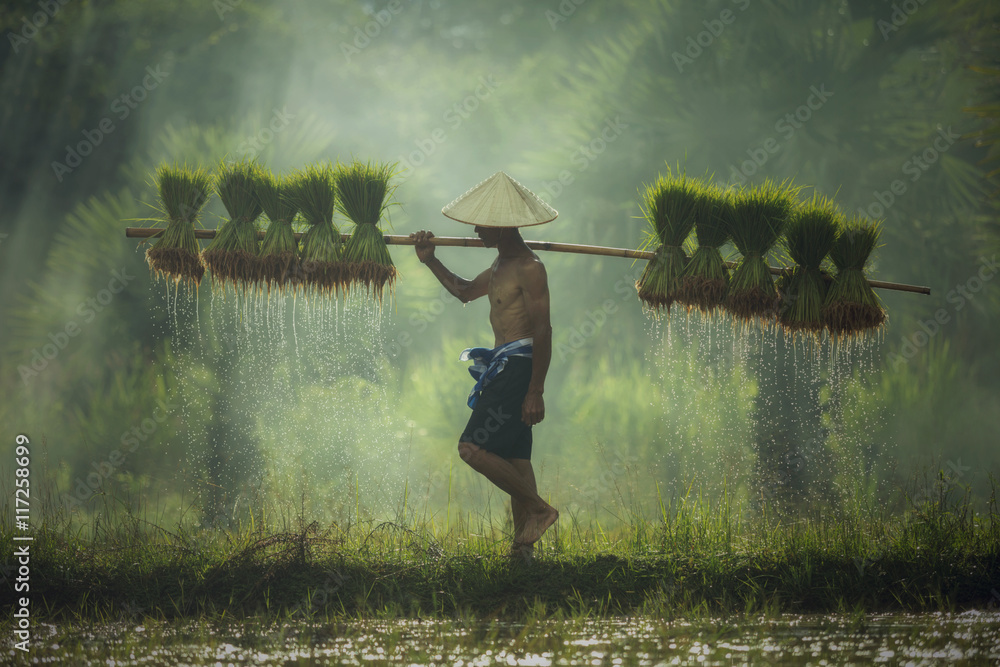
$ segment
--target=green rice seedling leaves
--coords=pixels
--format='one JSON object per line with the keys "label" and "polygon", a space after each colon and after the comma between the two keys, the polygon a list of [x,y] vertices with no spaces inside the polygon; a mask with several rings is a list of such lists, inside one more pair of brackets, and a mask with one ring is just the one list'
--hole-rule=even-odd
{"label": "green rice seedling leaves", "polygon": [[266,171],[259,183],[258,197],[263,210],[270,222],[261,246],[260,269],[260,279],[267,284],[269,291],[273,285],[280,293],[292,284],[293,278],[299,270],[299,260],[298,243],[294,235],[293,222],[298,212],[298,204],[292,192],[292,185],[290,179],[284,179]]}
{"label": "green rice seedling leaves", "polygon": [[778,294],[765,257],[779,240],[796,202],[797,188],[793,188],[787,181],[780,183],[768,180],[763,183],[737,193],[727,222],[731,237],[742,257],[733,273],[725,305],[726,309],[737,319],[745,322],[758,321],[765,323],[776,317],[778,306]]}
{"label": "green rice seedling leaves", "polygon": [[695,217],[703,187],[688,180],[686,175],[673,175],[668,166],[667,177],[661,176],[651,185],[647,186],[643,194],[642,210],[649,227],[643,249],[656,247],[654,256],[648,263],[636,286],[641,300],[655,314],[662,310],[668,312],[678,293],[681,275],[688,263],[689,259],[683,247],[695,224]]}
{"label": "green rice seedling leaves", "polygon": [[205,169],[163,164],[157,169],[156,178],[159,197],[167,226],[161,237],[146,251],[146,259],[155,275],[172,278],[177,283],[184,281],[190,286],[197,286],[203,277],[204,267],[200,255],[200,249],[194,233],[195,226],[201,211],[211,196],[213,178]]}
{"label": "green rice seedling leaves", "polygon": [[309,225],[309,229],[302,236],[301,257],[302,267],[300,287],[328,296],[343,288],[345,281],[341,258],[343,247],[342,237],[332,222],[336,203],[336,182],[334,168],[328,164],[309,166],[296,174],[291,183],[290,195]]}
{"label": "green rice seedling leaves", "polygon": [[262,169],[255,160],[242,159],[234,162],[221,162],[217,170],[216,185],[219,196],[229,215],[229,220],[218,229],[216,236],[202,254],[203,259],[219,285],[224,288],[227,282],[231,282],[235,288],[245,287],[252,288],[259,280],[259,242],[256,222],[262,211],[258,196],[260,181],[264,178]]}
{"label": "green rice seedling leaves", "polygon": [[853,216],[841,229],[831,249],[830,257],[838,271],[828,292],[823,308],[824,322],[832,337],[849,338],[858,337],[882,327],[886,320],[885,310],[880,300],[871,288],[864,270],[878,244],[881,228],[878,222]]}
{"label": "green rice seedling leaves", "polygon": [[698,245],[682,275],[677,300],[691,308],[696,308],[707,314],[717,309],[722,303],[727,293],[731,274],[721,252],[721,247],[729,240],[730,232],[726,221],[731,218],[731,210],[734,205],[733,196],[709,185],[699,185],[702,191],[694,208],[695,229]]}
{"label": "green rice seedling leaves", "polygon": [[833,201],[816,193],[810,201],[797,207],[791,215],[782,240],[782,246],[795,265],[779,279],[779,290],[781,295],[780,320],[785,330],[792,333],[800,332],[818,336],[824,328],[822,310],[828,287],[821,266],[833,246],[842,222],[842,215]]}
{"label": "green rice seedling leaves", "polygon": [[355,224],[354,231],[344,246],[342,258],[344,263],[345,280],[354,285],[362,285],[381,301],[384,288],[388,285],[391,293],[397,273],[378,223],[391,204],[389,200],[395,187],[388,184],[395,170],[395,164],[361,163],[356,161],[351,164],[339,166],[335,174],[338,194],[337,209]]}

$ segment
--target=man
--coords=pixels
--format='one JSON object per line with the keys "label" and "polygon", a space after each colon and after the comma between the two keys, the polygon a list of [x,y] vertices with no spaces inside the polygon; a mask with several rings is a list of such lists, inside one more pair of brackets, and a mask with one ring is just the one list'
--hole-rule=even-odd
{"label": "man", "polygon": [[517,228],[551,221],[558,213],[506,174],[499,172],[441,210],[448,217],[473,226],[486,247],[497,247],[498,255],[492,266],[470,281],[451,273],[434,255],[433,234],[424,230],[410,235],[418,257],[428,267],[451,294],[465,303],[486,295],[490,303],[490,320],[495,336],[494,349],[474,348],[463,351],[462,359],[476,361],[470,371],[477,382],[468,402],[474,410],[457,446],[462,460],[510,495],[515,532],[511,554],[530,561],[535,541],[558,519],[558,512],[538,495],[530,459],[532,444],[531,427],[544,419],[544,382],[551,356],[551,333],[547,279],[544,265],[525,244]]}

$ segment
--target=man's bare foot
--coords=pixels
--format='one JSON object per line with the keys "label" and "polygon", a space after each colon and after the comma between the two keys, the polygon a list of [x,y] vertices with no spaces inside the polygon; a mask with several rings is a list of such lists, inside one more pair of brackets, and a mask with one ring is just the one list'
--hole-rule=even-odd
{"label": "man's bare foot", "polygon": [[523,562],[524,564],[529,565],[533,562],[534,554],[534,546],[531,544],[523,544],[525,543],[514,542],[511,547],[509,555],[512,560]]}
{"label": "man's bare foot", "polygon": [[526,544],[532,544],[540,539],[542,535],[559,517],[558,511],[546,504],[543,509],[536,512],[531,512],[527,515],[521,535],[517,539],[517,541]]}

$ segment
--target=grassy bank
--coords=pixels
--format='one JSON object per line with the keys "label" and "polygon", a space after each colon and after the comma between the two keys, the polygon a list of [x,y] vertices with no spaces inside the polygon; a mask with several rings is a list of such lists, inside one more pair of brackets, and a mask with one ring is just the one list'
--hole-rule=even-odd
{"label": "grassy bank", "polygon": [[[800,612],[949,610],[1000,605],[1000,516],[994,495],[980,512],[974,511],[968,497],[942,492],[938,498],[893,517],[862,506],[838,513],[782,521],[689,497],[674,505],[658,504],[654,518],[635,516],[613,529],[565,515],[543,540],[531,566],[506,558],[509,533],[477,516],[453,516],[448,531],[430,520],[356,521],[324,526],[299,519],[253,519],[227,529],[195,528],[192,522],[165,527],[134,511],[122,500],[106,499],[104,510],[85,525],[48,519],[32,530],[30,592],[35,618],[105,621],[144,616],[165,619],[270,617],[277,620],[314,615],[317,619],[420,617],[478,617],[516,619],[554,615],[572,617],[638,613],[670,618],[680,615]],[[0,561],[16,563],[10,526],[5,524]],[[4,604],[10,605],[14,592],[4,586]]]}

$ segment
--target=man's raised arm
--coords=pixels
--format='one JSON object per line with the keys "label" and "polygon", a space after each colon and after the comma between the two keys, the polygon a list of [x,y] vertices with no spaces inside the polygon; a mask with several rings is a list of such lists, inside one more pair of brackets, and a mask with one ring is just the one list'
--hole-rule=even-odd
{"label": "man's raised arm", "polygon": [[551,347],[552,331],[550,321],[550,302],[546,272],[543,264],[537,260],[527,263],[521,274],[524,303],[530,320],[533,339],[532,364],[532,374],[527,393],[522,409],[522,420],[530,427],[544,419],[544,403],[543,396],[544,384],[551,357]]}
{"label": "man's raised arm", "polygon": [[428,267],[446,289],[454,296],[464,303],[471,301],[487,294],[489,286],[490,268],[484,271],[471,281],[458,276],[446,268],[436,257],[434,253],[434,245],[429,242],[433,235],[431,231],[421,231],[410,234],[410,238],[416,241],[415,248],[418,259]]}

